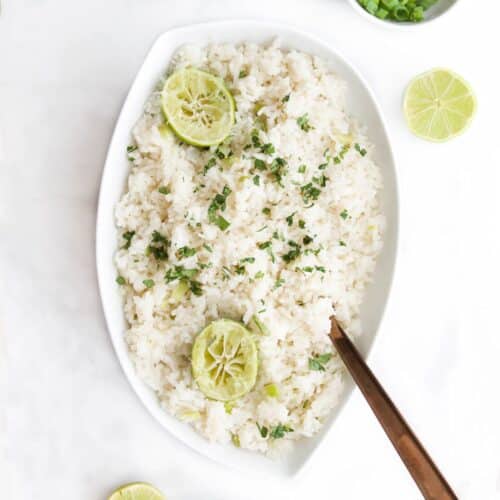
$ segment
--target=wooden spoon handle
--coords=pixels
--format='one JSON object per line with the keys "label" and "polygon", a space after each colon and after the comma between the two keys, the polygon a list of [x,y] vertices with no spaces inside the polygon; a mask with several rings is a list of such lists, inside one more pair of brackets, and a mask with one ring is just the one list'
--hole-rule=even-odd
{"label": "wooden spoon handle", "polygon": [[443,500],[458,499],[453,491],[432,460],[369,368],[366,364],[353,344],[339,325],[334,317],[332,317],[330,336],[338,352],[349,371],[407,468],[425,498],[429,500]]}

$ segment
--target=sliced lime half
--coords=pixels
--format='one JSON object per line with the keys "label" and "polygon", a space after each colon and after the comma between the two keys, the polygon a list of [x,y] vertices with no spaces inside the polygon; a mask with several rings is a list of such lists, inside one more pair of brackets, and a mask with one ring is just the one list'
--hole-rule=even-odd
{"label": "sliced lime half", "polygon": [[257,348],[251,333],[240,323],[226,319],[219,319],[207,325],[196,338],[192,350],[192,370],[194,378],[200,389],[207,397],[220,401],[231,401],[241,397],[249,392],[255,384],[258,370],[258,361]]}
{"label": "sliced lime half", "polygon": [[476,100],[470,85],[458,75],[449,70],[436,68],[418,76],[411,81],[406,90],[404,101],[404,114],[410,130],[417,136],[431,141],[442,142],[457,136],[466,129],[475,114],[476,106]]}
{"label": "sliced lime half", "polygon": [[166,500],[162,493],[150,484],[139,482],[124,485],[114,491],[108,499],[109,500]]}
{"label": "sliced lime half", "polygon": [[161,99],[163,112],[170,126],[179,138],[192,145],[203,147],[219,144],[229,135],[235,120],[235,104],[234,99],[222,79],[204,71],[194,68],[186,68],[174,72],[166,81],[162,93]]}

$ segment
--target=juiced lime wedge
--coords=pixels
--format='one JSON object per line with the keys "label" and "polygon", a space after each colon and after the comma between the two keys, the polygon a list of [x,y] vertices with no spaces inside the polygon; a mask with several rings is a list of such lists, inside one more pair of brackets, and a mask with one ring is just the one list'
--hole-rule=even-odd
{"label": "juiced lime wedge", "polygon": [[465,130],[474,115],[476,108],[476,99],[470,86],[458,75],[448,70],[437,68],[418,76],[410,82],[404,97],[404,113],[410,130],[419,137],[436,142],[443,142],[456,136]]}
{"label": "juiced lime wedge", "polygon": [[243,396],[250,391],[255,384],[258,370],[258,363],[257,348],[250,332],[242,324],[226,319],[220,319],[211,323],[197,336],[192,349],[192,370],[194,378],[202,392],[209,398],[221,401],[231,401]]}
{"label": "juiced lime wedge", "polygon": [[131,483],[123,486],[114,491],[108,499],[109,500],[166,500],[162,493],[152,486],[146,483],[139,483]]}
{"label": "juiced lime wedge", "polygon": [[235,120],[235,103],[233,97],[225,85],[222,79],[203,71],[193,68],[187,68],[174,72],[166,81],[162,93],[162,106],[166,119],[173,130],[183,141],[196,146],[205,147],[221,143],[229,134]]}

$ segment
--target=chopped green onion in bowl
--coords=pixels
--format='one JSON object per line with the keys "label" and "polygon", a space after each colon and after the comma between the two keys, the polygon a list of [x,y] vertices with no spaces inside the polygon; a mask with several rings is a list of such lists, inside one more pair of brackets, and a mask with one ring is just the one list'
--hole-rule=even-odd
{"label": "chopped green onion in bowl", "polygon": [[438,2],[440,0],[356,0],[365,11],[379,19],[397,22],[416,23],[423,21],[424,17],[425,11]]}

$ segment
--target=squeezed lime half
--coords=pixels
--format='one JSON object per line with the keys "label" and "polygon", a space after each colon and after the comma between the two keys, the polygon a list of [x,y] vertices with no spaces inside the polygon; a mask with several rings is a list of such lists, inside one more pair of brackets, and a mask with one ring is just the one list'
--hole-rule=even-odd
{"label": "squeezed lime half", "polygon": [[201,147],[205,147],[221,143],[230,133],[235,121],[235,100],[222,79],[204,71],[194,68],[185,68],[175,72],[166,80],[161,97],[162,108],[169,125],[178,137],[189,144]]}
{"label": "squeezed lime half", "polygon": [[114,491],[108,499],[109,500],[166,500],[162,493],[150,484],[139,482],[124,485]]}
{"label": "squeezed lime half", "polygon": [[476,100],[470,85],[458,75],[447,69],[436,68],[418,76],[410,82],[406,90],[404,100],[404,114],[410,130],[416,135],[424,139],[437,142],[442,142],[450,139],[462,133],[470,123],[476,111]]}
{"label": "squeezed lime half", "polygon": [[192,351],[192,370],[193,376],[200,389],[207,397],[220,401],[230,401],[240,398],[249,392],[255,384],[258,370],[258,358],[257,347],[252,335],[241,323],[227,319],[221,319],[212,322],[202,330],[195,340]]}

